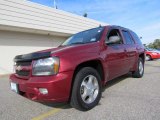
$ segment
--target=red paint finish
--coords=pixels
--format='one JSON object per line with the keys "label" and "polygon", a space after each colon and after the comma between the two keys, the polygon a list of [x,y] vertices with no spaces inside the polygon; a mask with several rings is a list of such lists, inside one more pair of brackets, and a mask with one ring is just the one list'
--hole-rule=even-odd
{"label": "red paint finish", "polygon": [[152,60],[153,59],[160,59],[160,52],[156,51],[145,51],[145,54],[150,56]]}
{"label": "red paint finish", "polygon": [[[54,76],[51,76],[31,77],[27,80],[23,80],[23,79],[16,77],[13,73],[10,77],[11,81],[18,84],[19,85],[19,89],[20,91],[25,93],[24,96],[25,96],[32,100],[40,101],[44,101],[49,102],[49,101],[58,102],[60,101],[61,102],[67,101],[69,97],[72,77],[73,73],[73,71],[70,71],[66,72],[60,73]],[[40,88],[47,88],[48,90],[48,94],[46,95],[41,95],[38,89]]]}
{"label": "red paint finish", "polygon": [[[140,55],[144,57],[144,48],[142,44],[139,44],[135,42],[131,45],[128,45],[124,42],[126,41],[123,35],[122,34],[121,30],[124,29],[130,32],[130,30],[121,27],[115,26],[106,26],[100,39],[98,42],[89,43],[85,44],[79,44],[67,46],[63,46],[56,48],[40,51],[42,52],[51,51],[51,56],[55,56],[59,57],[60,61],[60,65],[59,72],[57,75],[47,76],[32,76],[32,68],[23,67],[26,69],[31,69],[29,76],[30,77],[24,78],[19,76],[13,73],[10,77],[10,81],[18,84],[19,86],[19,90],[23,93],[25,93],[23,95],[32,100],[41,101],[46,102],[44,101],[61,102],[68,101],[69,99],[72,88],[73,75],[78,65],[85,62],[92,61],[100,61],[101,65],[102,65],[103,75],[102,83],[104,84],[108,81],[112,79],[127,73],[127,72],[136,70],[138,58]],[[124,44],[110,45],[105,44],[106,37],[108,33],[111,29],[117,29],[119,30],[122,37],[123,43]],[[48,95],[41,95],[38,89],[40,88],[47,88],[48,90]],[[135,41],[135,39],[132,35],[133,41]]]}

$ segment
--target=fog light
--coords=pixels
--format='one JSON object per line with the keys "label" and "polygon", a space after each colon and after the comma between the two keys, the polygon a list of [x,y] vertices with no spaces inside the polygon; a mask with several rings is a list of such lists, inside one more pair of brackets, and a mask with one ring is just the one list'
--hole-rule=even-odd
{"label": "fog light", "polygon": [[40,93],[46,95],[44,94],[48,94],[48,90],[45,88],[39,88]]}

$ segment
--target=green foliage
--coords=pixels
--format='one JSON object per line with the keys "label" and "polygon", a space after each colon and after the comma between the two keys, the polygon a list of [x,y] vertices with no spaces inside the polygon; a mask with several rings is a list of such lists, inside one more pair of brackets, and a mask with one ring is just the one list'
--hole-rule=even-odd
{"label": "green foliage", "polygon": [[160,48],[160,39],[156,39],[155,41],[154,39],[154,42],[149,44],[148,47],[150,48],[154,48],[155,49]]}

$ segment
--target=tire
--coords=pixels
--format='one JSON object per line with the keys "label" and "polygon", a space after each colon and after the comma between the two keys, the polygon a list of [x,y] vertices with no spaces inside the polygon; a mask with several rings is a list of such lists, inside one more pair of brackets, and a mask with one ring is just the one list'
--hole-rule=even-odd
{"label": "tire", "polygon": [[148,61],[152,60],[151,56],[150,55],[146,55],[146,56],[145,60]]}
{"label": "tire", "polygon": [[80,69],[78,73],[77,73],[75,77],[73,86],[72,91],[70,105],[71,103],[71,106],[79,110],[86,111],[91,109],[96,106],[99,102],[101,98],[102,91],[101,80],[100,76],[97,71],[93,68],[89,67],[85,67],[81,69]]}
{"label": "tire", "polygon": [[142,58],[140,58],[138,59],[137,70],[132,73],[132,76],[136,78],[140,78],[143,77],[144,71],[144,62]]}

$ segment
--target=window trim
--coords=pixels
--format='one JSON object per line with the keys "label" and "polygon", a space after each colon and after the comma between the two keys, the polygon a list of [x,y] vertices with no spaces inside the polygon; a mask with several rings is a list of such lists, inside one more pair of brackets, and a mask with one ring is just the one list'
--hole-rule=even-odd
{"label": "window trim", "polygon": [[[127,30],[122,29],[121,31],[122,31],[123,38],[125,42],[126,45],[131,45],[135,44],[135,41],[129,31]],[[129,35],[133,43],[129,44],[127,44],[125,37],[123,33],[123,32],[127,32]]]}
{"label": "window trim", "polygon": [[124,40],[120,29],[116,27],[111,27],[110,29],[109,27],[107,34],[106,34],[104,42],[106,41],[107,38],[108,40],[109,33],[113,30],[115,29],[118,30],[119,33],[122,40],[122,44],[113,44],[109,45],[105,43],[106,46],[113,46],[124,45]]}
{"label": "window trim", "polygon": [[[135,43],[135,44],[139,44],[143,45],[142,42],[139,37],[136,33],[130,30],[130,33]],[[137,39],[138,39],[138,40],[137,41]]]}

